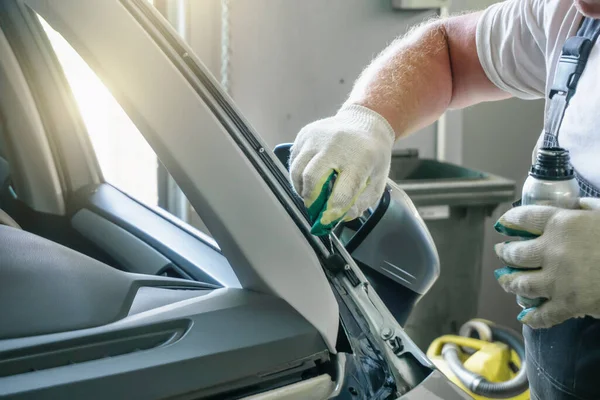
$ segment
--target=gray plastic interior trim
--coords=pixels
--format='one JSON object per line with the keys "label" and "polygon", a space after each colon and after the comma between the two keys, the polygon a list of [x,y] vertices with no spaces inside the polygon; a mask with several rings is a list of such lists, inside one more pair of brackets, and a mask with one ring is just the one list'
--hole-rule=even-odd
{"label": "gray plastic interior trim", "polygon": [[13,182],[21,200],[37,211],[53,214],[63,215],[65,211],[65,205],[60,182],[53,157],[46,137],[44,128],[33,97],[17,60],[1,29],[0,31],[0,109],[2,113],[3,133],[10,137],[11,148],[12,152],[5,155],[13,165],[11,169]]}
{"label": "gray plastic interior trim", "polygon": [[[116,98],[151,146],[215,238],[235,272],[242,287],[278,296],[289,303],[319,330],[334,353],[338,331],[338,306],[317,255],[284,207],[223,125],[201,95],[211,97],[199,81],[192,85],[172,59],[167,56],[119,0],[24,0],[70,43],[95,71],[99,71]],[[180,56],[206,70],[188,45],[181,41],[185,53]],[[149,12],[159,14],[148,6]]]}
{"label": "gray plastic interior trim", "polygon": [[[87,207],[102,218],[109,220],[126,230],[145,242],[177,265],[188,268],[196,268],[202,273],[198,280],[206,280],[210,283],[220,284],[227,287],[241,288],[240,282],[226,257],[215,247],[190,233],[132,199],[108,184],[92,187],[89,191],[79,192],[75,200],[83,202],[83,207]],[[193,272],[188,270],[189,275]]]}
{"label": "gray plastic interior trim", "polygon": [[171,278],[125,273],[66,247],[27,232],[6,226],[0,224],[0,309],[0,340],[70,331],[108,324],[126,316],[139,287],[146,286],[175,286],[194,288],[206,288],[202,283]]}
{"label": "gray plastic interior trim", "polygon": [[0,225],[0,305],[0,339],[37,335],[86,328],[110,323],[126,314],[135,293],[131,293],[133,277],[72,250],[26,232]]}
{"label": "gray plastic interior trim", "polygon": [[155,275],[163,268],[172,262],[154,249],[135,236],[111,222],[86,209],[82,209],[75,214],[71,221],[72,225],[77,231],[90,240],[106,252],[128,271],[136,273]]}
{"label": "gray plastic interior trim", "polygon": [[327,360],[327,348],[317,330],[281,299],[240,289],[216,289],[212,293],[143,312],[101,327],[50,335],[0,341],[0,359],[4,360],[11,354],[45,351],[54,347],[78,343],[127,329],[172,321],[189,321],[189,330],[168,345],[123,355],[0,378],[0,397],[41,400],[63,398],[108,399],[112,400],[138,398],[148,400],[187,395],[194,399],[217,394],[309,368],[315,360]]}
{"label": "gray plastic interior trim", "polygon": [[302,372],[330,358],[327,347],[318,331],[282,299],[241,289],[206,289],[198,282],[122,272],[63,246],[27,232],[0,225],[0,305],[0,352],[0,396],[21,399],[83,398],[90,399],[128,399],[132,398],[159,399],[192,394],[197,397],[217,394],[285,377],[288,384],[300,379]]}
{"label": "gray plastic interior trim", "polygon": [[138,289],[134,299],[129,310],[128,316],[130,316],[171,304],[181,301],[206,295],[211,293],[212,289],[202,290],[191,290],[181,289],[177,290],[157,287],[142,287]]}

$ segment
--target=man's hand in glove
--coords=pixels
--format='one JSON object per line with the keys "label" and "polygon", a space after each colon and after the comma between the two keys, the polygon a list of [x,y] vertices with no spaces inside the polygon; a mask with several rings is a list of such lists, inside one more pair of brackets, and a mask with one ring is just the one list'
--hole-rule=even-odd
{"label": "man's hand in glove", "polygon": [[505,291],[530,299],[543,298],[548,299],[539,306],[523,310],[517,319],[533,328],[549,328],[571,318],[589,316],[600,319],[600,199],[585,198],[580,200],[580,210],[568,210],[547,206],[522,206],[511,209],[497,221],[496,230],[508,236],[531,238],[527,240],[497,244],[495,248],[497,255],[508,268],[503,268],[496,271],[496,277]]}
{"label": "man's hand in glove", "polygon": [[[395,139],[394,131],[386,120],[376,112],[359,105],[351,105],[343,108],[334,116],[311,123],[301,130],[292,148],[290,160],[290,171],[294,189],[303,198],[313,223],[312,233],[319,236],[328,234],[341,219],[353,220],[378,201],[383,194],[390,167],[392,149]],[[330,184],[334,177],[335,181],[330,193]]]}

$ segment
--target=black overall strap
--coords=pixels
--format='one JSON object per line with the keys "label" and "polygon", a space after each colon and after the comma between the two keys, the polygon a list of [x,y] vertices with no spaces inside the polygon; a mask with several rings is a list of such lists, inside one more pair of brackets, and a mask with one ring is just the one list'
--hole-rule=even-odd
{"label": "black overall strap", "polygon": [[[600,20],[584,18],[576,36],[568,38],[565,43],[556,69],[552,85],[549,92],[549,105],[545,120],[544,133],[544,147],[553,147],[558,145],[558,136],[567,107],[576,90],[577,85],[586,65],[592,48],[600,35]],[[587,181],[578,177],[579,183],[585,193],[595,193],[595,188],[591,187]],[[511,205],[516,207],[521,205],[521,198]]]}
{"label": "black overall strap", "polygon": [[588,18],[585,18],[576,35],[567,39],[563,47],[561,56],[557,65],[553,83],[550,89],[549,95],[550,103],[545,122],[545,132],[557,139],[564,115],[571,99],[575,93],[579,80],[588,60],[590,52],[594,45],[600,34],[600,20]]}

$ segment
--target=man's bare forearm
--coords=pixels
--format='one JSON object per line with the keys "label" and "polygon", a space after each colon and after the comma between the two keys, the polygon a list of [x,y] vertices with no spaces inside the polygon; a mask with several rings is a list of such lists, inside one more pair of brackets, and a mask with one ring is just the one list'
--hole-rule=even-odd
{"label": "man's bare forearm", "polygon": [[501,99],[510,97],[488,80],[478,59],[475,40],[476,27],[480,12],[430,22],[414,29],[410,33],[394,42],[379,55],[363,72],[357,81],[346,104],[358,104],[369,108],[377,112],[387,119],[396,133],[397,138],[407,135],[434,122],[449,108],[461,108],[481,102]]}

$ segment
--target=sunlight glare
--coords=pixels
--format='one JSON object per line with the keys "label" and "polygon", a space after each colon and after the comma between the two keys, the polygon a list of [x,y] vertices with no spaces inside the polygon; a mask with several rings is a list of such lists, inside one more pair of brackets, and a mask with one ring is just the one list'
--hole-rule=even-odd
{"label": "sunlight glare", "polygon": [[147,205],[154,206],[158,203],[157,184],[157,158],[155,153],[121,107],[98,77],[67,41],[44,20],[40,17],[41,22],[57,56],[62,66],[87,129],[105,180],[107,182]]}

